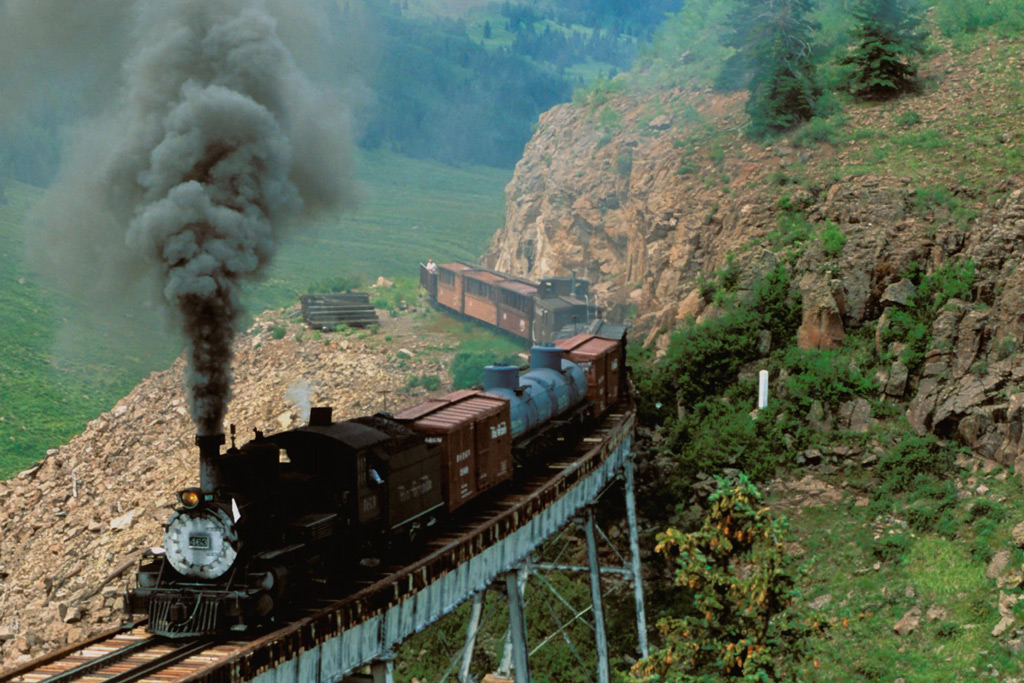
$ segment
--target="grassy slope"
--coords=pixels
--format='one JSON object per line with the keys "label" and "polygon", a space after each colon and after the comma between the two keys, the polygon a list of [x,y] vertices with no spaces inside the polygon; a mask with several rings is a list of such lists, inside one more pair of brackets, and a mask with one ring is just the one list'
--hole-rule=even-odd
{"label": "grassy slope", "polygon": [[[1008,532],[1024,502],[1019,479],[997,470],[986,475],[963,470],[957,474],[964,491],[955,511],[956,525],[942,534],[935,532],[918,533],[908,527],[905,514],[880,514],[875,506],[856,507],[855,500],[861,495],[850,495],[840,504],[800,509],[789,514],[791,531],[810,561],[811,571],[801,589],[809,601],[830,594],[833,599],[813,616],[828,626],[821,638],[812,640],[804,673],[807,680],[834,681],[891,680],[898,676],[910,683],[973,680],[989,672],[990,667],[1010,676],[1024,674],[1024,662],[990,634],[1000,617],[997,607],[1000,591],[996,581],[985,577],[986,563],[998,550],[1011,550]],[[871,475],[847,473],[831,482],[837,486],[846,481],[851,493],[871,490]],[[911,633],[901,637],[892,628],[914,606],[922,612],[921,624]],[[1012,549],[1010,567],[1020,567],[1024,552]],[[915,497],[907,495],[902,501],[910,505]],[[981,494],[976,492],[981,484],[990,490]],[[925,616],[931,607],[935,618]]]}
{"label": "grassy slope", "polygon": [[[7,203],[0,206],[0,469],[0,478],[11,476],[81,430],[85,423],[110,407],[150,371],[166,367],[181,348],[173,335],[166,332],[156,312],[140,312],[134,320],[109,320],[69,307],[58,294],[34,279],[23,264],[23,218],[42,192],[37,188],[15,183],[4,186]],[[353,213],[322,218],[285,242],[265,281],[249,287],[246,297],[251,311],[290,305],[313,284],[345,276],[375,279],[377,275],[413,277],[418,263],[430,256],[439,261],[476,258],[503,219],[503,188],[511,176],[508,170],[475,167],[457,168],[385,154],[361,155],[357,168],[360,202]],[[61,331],[66,320],[75,321],[73,337]]]}
{"label": "grassy slope", "polygon": [[[854,506],[856,498],[868,498],[877,485],[871,471],[853,467],[831,477],[802,468],[788,474],[797,480],[809,472],[858,495],[847,495],[841,503],[787,511],[793,538],[803,549],[811,571],[800,589],[809,601],[828,594],[832,600],[813,616],[827,626],[820,638],[812,639],[801,681],[955,681],[1024,675],[1024,661],[990,633],[1001,617],[997,608],[1001,587],[985,575],[987,563],[999,551],[1011,552],[1008,571],[1021,572],[1024,553],[1009,542],[1009,530],[1021,520],[1024,498],[1020,479],[1004,468],[985,475],[962,470],[955,473],[963,492],[954,509],[955,524],[941,532],[914,532],[906,522],[921,499],[912,493],[865,507]],[[806,163],[794,164],[771,181],[780,183],[779,195],[792,191],[790,183],[822,188],[836,180],[872,174],[906,178],[917,191],[913,207],[923,221],[952,221],[968,231],[979,211],[1007,190],[1006,180],[1024,174],[1024,158],[1018,134],[1024,102],[1019,54],[1024,40],[984,35],[953,45],[943,39],[930,63],[923,93],[882,104],[845,102],[842,112],[799,129],[787,137],[813,152]],[[892,627],[914,606],[922,611],[920,626],[907,636],[897,635]],[[703,144],[735,145],[733,135],[719,134]],[[1002,589],[1011,595],[1023,595],[1019,583]],[[933,606],[941,610],[934,620],[923,616]],[[1015,610],[1019,629],[1023,604]],[[981,483],[990,491],[976,493]]]}

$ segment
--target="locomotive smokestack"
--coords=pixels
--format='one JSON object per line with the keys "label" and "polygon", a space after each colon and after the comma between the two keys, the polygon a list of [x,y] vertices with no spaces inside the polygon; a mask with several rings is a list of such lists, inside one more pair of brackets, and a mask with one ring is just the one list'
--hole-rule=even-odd
{"label": "locomotive smokestack", "polygon": [[332,407],[328,406],[323,406],[321,407],[311,407],[309,414],[309,426],[313,426],[326,427],[332,425]]}
{"label": "locomotive smokestack", "polygon": [[200,457],[200,486],[203,492],[213,492],[222,484],[220,473],[220,448],[225,442],[225,434],[217,434],[213,435],[199,435],[195,436],[195,442],[199,449]]}

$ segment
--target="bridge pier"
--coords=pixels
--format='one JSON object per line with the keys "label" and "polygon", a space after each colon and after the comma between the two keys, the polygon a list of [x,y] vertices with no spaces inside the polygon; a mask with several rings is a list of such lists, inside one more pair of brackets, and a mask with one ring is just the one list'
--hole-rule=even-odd
{"label": "bridge pier", "polygon": [[354,674],[344,678],[341,683],[394,683],[394,653],[389,653],[389,656],[381,659],[370,664],[371,675]]}
{"label": "bridge pier", "polygon": [[584,521],[590,581],[592,605],[595,624],[595,637],[598,662],[597,667],[598,683],[610,683],[610,670],[607,637],[603,609],[603,599],[601,587],[600,568],[595,535],[594,506],[586,506]]}
{"label": "bridge pier", "polygon": [[459,683],[470,683],[470,667],[480,626],[486,590],[481,590],[474,594],[464,647],[458,677]]}
{"label": "bridge pier", "polygon": [[642,576],[635,494],[635,483],[634,479],[635,455],[631,452],[626,455],[623,465],[625,500],[634,590],[638,638],[638,646],[642,657],[647,658],[649,654]]}
{"label": "bridge pier", "polygon": [[[512,669],[516,683],[531,683],[525,615],[525,606],[523,598],[529,569],[524,565],[516,571],[508,572],[504,575],[509,608],[509,627],[511,650]],[[502,670],[507,677],[507,668],[503,657],[503,665]]]}

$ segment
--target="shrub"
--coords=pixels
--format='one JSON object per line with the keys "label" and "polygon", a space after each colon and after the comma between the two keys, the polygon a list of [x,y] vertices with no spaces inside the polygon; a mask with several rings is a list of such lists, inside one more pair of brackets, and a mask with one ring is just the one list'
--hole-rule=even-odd
{"label": "shrub", "polygon": [[709,499],[710,508],[699,529],[686,535],[671,527],[659,535],[656,550],[675,562],[675,584],[691,598],[689,614],[662,618],[657,626],[665,638],[665,645],[634,665],[629,681],[717,680],[721,677],[742,677],[747,680],[790,680],[793,665],[803,657],[803,644],[813,630],[795,606],[799,591],[796,584],[802,574],[785,550],[786,520],[774,518],[762,503],[759,491],[743,475],[735,486],[720,479],[718,487]]}
{"label": "shrub", "polygon": [[310,284],[307,288],[307,293],[329,293],[348,292],[359,288],[363,285],[360,277],[349,275],[340,276],[316,281]]}
{"label": "shrub", "polygon": [[793,143],[798,146],[806,147],[820,143],[836,144],[839,140],[839,126],[833,120],[818,116],[814,116],[801,126],[792,137]]}
{"label": "shrub", "polygon": [[498,357],[491,353],[475,351],[457,353],[451,363],[450,370],[453,390],[462,389],[481,386],[483,381],[483,371],[486,366],[498,362],[502,362],[513,365],[517,365],[519,360],[517,356],[509,355]]}
{"label": "shrub", "polygon": [[900,357],[912,372],[920,366],[931,343],[931,327],[939,311],[952,298],[970,299],[975,275],[975,265],[972,259],[953,261],[945,264],[930,275],[921,276],[914,263],[906,276],[917,283],[917,289],[907,309],[890,308],[888,325],[882,332],[883,342],[897,341],[906,344]]}
{"label": "shrub", "polygon": [[835,258],[841,253],[847,241],[847,237],[833,222],[827,221],[819,236],[826,258]]}
{"label": "shrub", "polygon": [[882,534],[879,539],[874,539],[871,545],[871,551],[875,558],[882,562],[897,562],[901,561],[913,543],[913,539],[908,534],[897,532],[890,534]]}
{"label": "shrub", "polygon": [[633,160],[632,153],[629,151],[618,154],[615,161],[616,172],[623,177],[628,177],[631,172]]}
{"label": "shrub", "polygon": [[923,119],[919,113],[913,110],[908,110],[901,113],[895,117],[894,122],[899,126],[903,128],[908,128],[921,123]]}
{"label": "shrub", "polygon": [[285,326],[277,324],[275,324],[270,331],[272,339],[278,340],[283,339],[287,331]]}
{"label": "shrub", "polygon": [[835,410],[844,401],[854,397],[870,395],[877,392],[877,384],[874,379],[866,375],[839,352],[831,350],[803,349],[793,347],[787,350],[783,362],[788,374],[787,389],[792,400],[803,410],[809,409],[815,399]]}
{"label": "shrub", "polygon": [[881,479],[881,485],[876,491],[876,496],[882,496],[888,493],[910,491],[951,475],[955,462],[955,451],[953,447],[942,444],[932,433],[922,436],[912,433],[906,435],[886,450],[878,461],[877,472]]}
{"label": "shrub", "polygon": [[421,387],[429,391],[437,391],[440,387],[441,381],[438,375],[434,374],[417,375],[410,376],[406,382],[405,389],[412,389],[417,387]]}

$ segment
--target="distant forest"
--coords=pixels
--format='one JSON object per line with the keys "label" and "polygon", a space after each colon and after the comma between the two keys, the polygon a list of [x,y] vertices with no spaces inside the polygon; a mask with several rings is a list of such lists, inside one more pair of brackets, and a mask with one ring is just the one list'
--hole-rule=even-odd
{"label": "distant forest", "polygon": [[[384,147],[412,156],[430,158],[449,163],[471,163],[510,168],[519,159],[538,115],[552,106],[570,99],[573,88],[585,85],[583,77],[567,70],[578,64],[598,65],[600,75],[607,77],[632,67],[640,44],[647,42],[668,13],[679,10],[684,0],[656,0],[637,4],[623,0],[565,0],[545,6],[534,3],[495,3],[493,13],[484,20],[481,33],[463,19],[411,19],[403,14],[401,4],[382,2],[373,5],[374,34],[384,36],[376,71],[367,78],[377,98],[359,143],[369,149]],[[350,21],[340,9],[336,18],[343,26]]]}
{"label": "distant forest", "polygon": [[[571,98],[572,91],[596,77],[608,78],[631,68],[640,50],[668,14],[679,10],[685,0],[553,0],[547,3],[498,1],[484,12],[460,19],[412,17],[398,0],[366,0],[356,9],[329,2],[330,33],[336,40],[335,50],[317,77],[351,81],[354,74],[365,86],[356,113],[358,144],[367,149],[386,149],[414,157],[432,159],[451,164],[475,164],[511,168],[519,158],[540,113]],[[79,114],[73,87],[55,90],[54,101],[37,102],[0,128],[0,178],[6,176],[41,187],[51,183],[59,162],[62,129]]]}

